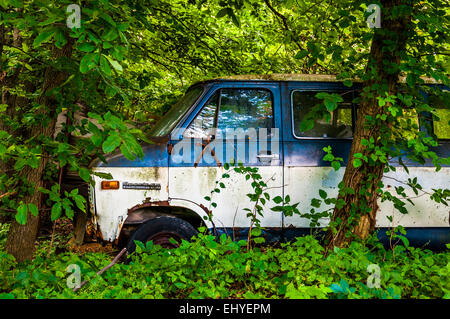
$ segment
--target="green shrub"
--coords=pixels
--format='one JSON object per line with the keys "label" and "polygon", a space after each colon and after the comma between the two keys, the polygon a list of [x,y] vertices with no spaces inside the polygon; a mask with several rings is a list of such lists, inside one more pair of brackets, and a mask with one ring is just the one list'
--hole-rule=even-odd
{"label": "green shrub", "polygon": [[[12,256],[0,251],[0,298],[6,298],[440,298],[449,296],[449,252],[434,253],[430,251],[401,246],[397,246],[394,251],[384,249],[381,244],[374,241],[363,244],[354,241],[348,248],[336,249],[326,257],[323,256],[323,247],[311,236],[297,238],[295,242],[281,244],[276,247],[257,247],[247,251],[247,241],[234,242],[223,234],[218,241],[214,236],[201,234],[191,242],[182,241],[180,248],[169,250],[151,244],[138,243],[136,253],[130,257],[129,263],[119,263],[100,276],[95,273],[109,263],[112,257],[101,253],[89,253],[82,256],[67,252],[47,258],[41,253],[31,262],[17,264]],[[69,274],[65,269],[71,264],[79,265],[81,272],[81,279],[90,281],[76,293],[66,285]],[[380,267],[380,289],[367,287],[368,267],[371,263]]]}

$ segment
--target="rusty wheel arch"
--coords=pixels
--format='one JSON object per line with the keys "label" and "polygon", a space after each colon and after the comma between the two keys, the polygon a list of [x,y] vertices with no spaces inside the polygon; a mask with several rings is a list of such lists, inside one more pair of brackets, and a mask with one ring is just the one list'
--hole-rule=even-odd
{"label": "rusty wheel arch", "polygon": [[169,201],[145,201],[141,204],[136,205],[129,209],[127,217],[121,224],[118,239],[114,242],[120,247],[125,245],[135,230],[144,223],[159,216],[166,216],[179,218],[184,220],[191,224],[195,228],[206,226],[202,218],[194,211],[184,207],[170,205]]}

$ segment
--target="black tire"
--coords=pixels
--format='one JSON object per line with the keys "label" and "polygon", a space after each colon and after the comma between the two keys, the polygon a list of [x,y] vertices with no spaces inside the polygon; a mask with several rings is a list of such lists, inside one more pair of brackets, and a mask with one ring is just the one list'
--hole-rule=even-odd
{"label": "black tire", "polygon": [[[148,241],[153,240],[154,244],[162,246],[166,248],[177,248],[182,239],[189,241],[197,232],[191,224],[179,218],[166,216],[160,216],[143,223],[134,233],[129,240],[127,246],[127,251],[128,255],[132,254],[136,249],[135,241],[139,241],[145,243]],[[169,242],[169,237],[174,239],[179,243],[176,245]]]}

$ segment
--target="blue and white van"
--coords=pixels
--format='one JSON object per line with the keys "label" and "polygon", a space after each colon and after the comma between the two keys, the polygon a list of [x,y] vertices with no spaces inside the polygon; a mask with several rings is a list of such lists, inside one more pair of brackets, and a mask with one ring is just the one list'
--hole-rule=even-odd
{"label": "blue and white van", "polygon": [[[323,189],[331,196],[337,196],[337,185],[342,179],[351,144],[357,108],[354,102],[362,85],[355,82],[350,89],[330,75],[269,75],[265,76],[238,76],[205,81],[192,85],[181,100],[152,129],[152,144],[143,145],[144,159],[131,161],[118,153],[107,157],[107,163],[97,161],[92,164],[94,172],[111,173],[113,180],[106,180],[94,175],[95,186],[90,189],[90,206],[97,232],[103,240],[118,243],[129,242],[129,250],[133,250],[133,240],[145,241],[150,240],[167,247],[173,245],[171,239],[189,239],[200,225],[217,229],[235,237],[249,230],[250,221],[244,208],[252,207],[246,194],[253,192],[244,175],[234,174],[223,180],[225,191],[213,194],[217,207],[212,209],[212,220],[208,220],[209,207],[204,197],[210,194],[225,171],[223,164],[230,161],[241,162],[246,166],[259,167],[259,173],[268,184],[271,197],[289,195],[292,203],[299,202],[299,211],[309,211],[311,199],[318,196],[318,190]],[[389,201],[380,202],[376,225],[381,229],[401,225],[406,228],[411,244],[420,245],[428,244],[437,247],[450,242],[449,207],[432,201],[428,195],[405,190],[415,205],[407,205],[408,214],[400,214]],[[383,179],[385,186],[392,189],[415,175],[425,191],[450,188],[450,167],[445,166],[437,173],[430,162],[423,165],[408,163],[410,176],[399,164],[395,173],[390,172]],[[267,204],[261,222],[266,234],[277,240],[310,232],[310,220],[298,216],[287,216],[271,210]],[[317,121],[313,129],[307,132],[300,132],[300,121],[317,102],[315,95],[319,92],[333,92],[342,95],[343,101],[333,113],[330,121]],[[450,156],[449,123],[433,123],[432,117],[421,115],[414,118],[422,129],[427,123],[441,140],[435,151],[440,157]],[[323,148],[330,145],[334,155],[344,159],[344,166],[336,172],[325,160]],[[448,107],[435,106],[443,115],[448,117]],[[329,222],[324,218],[319,221],[322,228]],[[380,231],[380,237],[386,232]]]}

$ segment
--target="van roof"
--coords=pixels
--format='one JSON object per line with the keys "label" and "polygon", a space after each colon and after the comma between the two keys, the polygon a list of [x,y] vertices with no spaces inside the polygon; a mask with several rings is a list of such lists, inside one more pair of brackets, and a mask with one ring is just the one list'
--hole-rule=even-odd
{"label": "van roof", "polygon": [[339,82],[344,80],[337,80],[335,75],[315,74],[267,74],[255,75],[252,74],[248,75],[239,75],[227,76],[216,78],[216,80],[239,80],[274,81],[290,81],[321,82]]}
{"label": "van roof", "polygon": [[[345,79],[336,79],[336,75],[316,74],[279,74],[275,73],[273,74],[256,74],[240,75],[224,76],[208,80],[198,82],[195,84],[204,83],[214,82],[221,81],[291,81],[314,82],[341,82]],[[422,77],[425,83],[434,84],[440,83],[431,78]],[[353,79],[352,82],[361,83],[362,81],[358,79]],[[405,82],[405,77],[401,77],[400,80],[401,82]]]}

